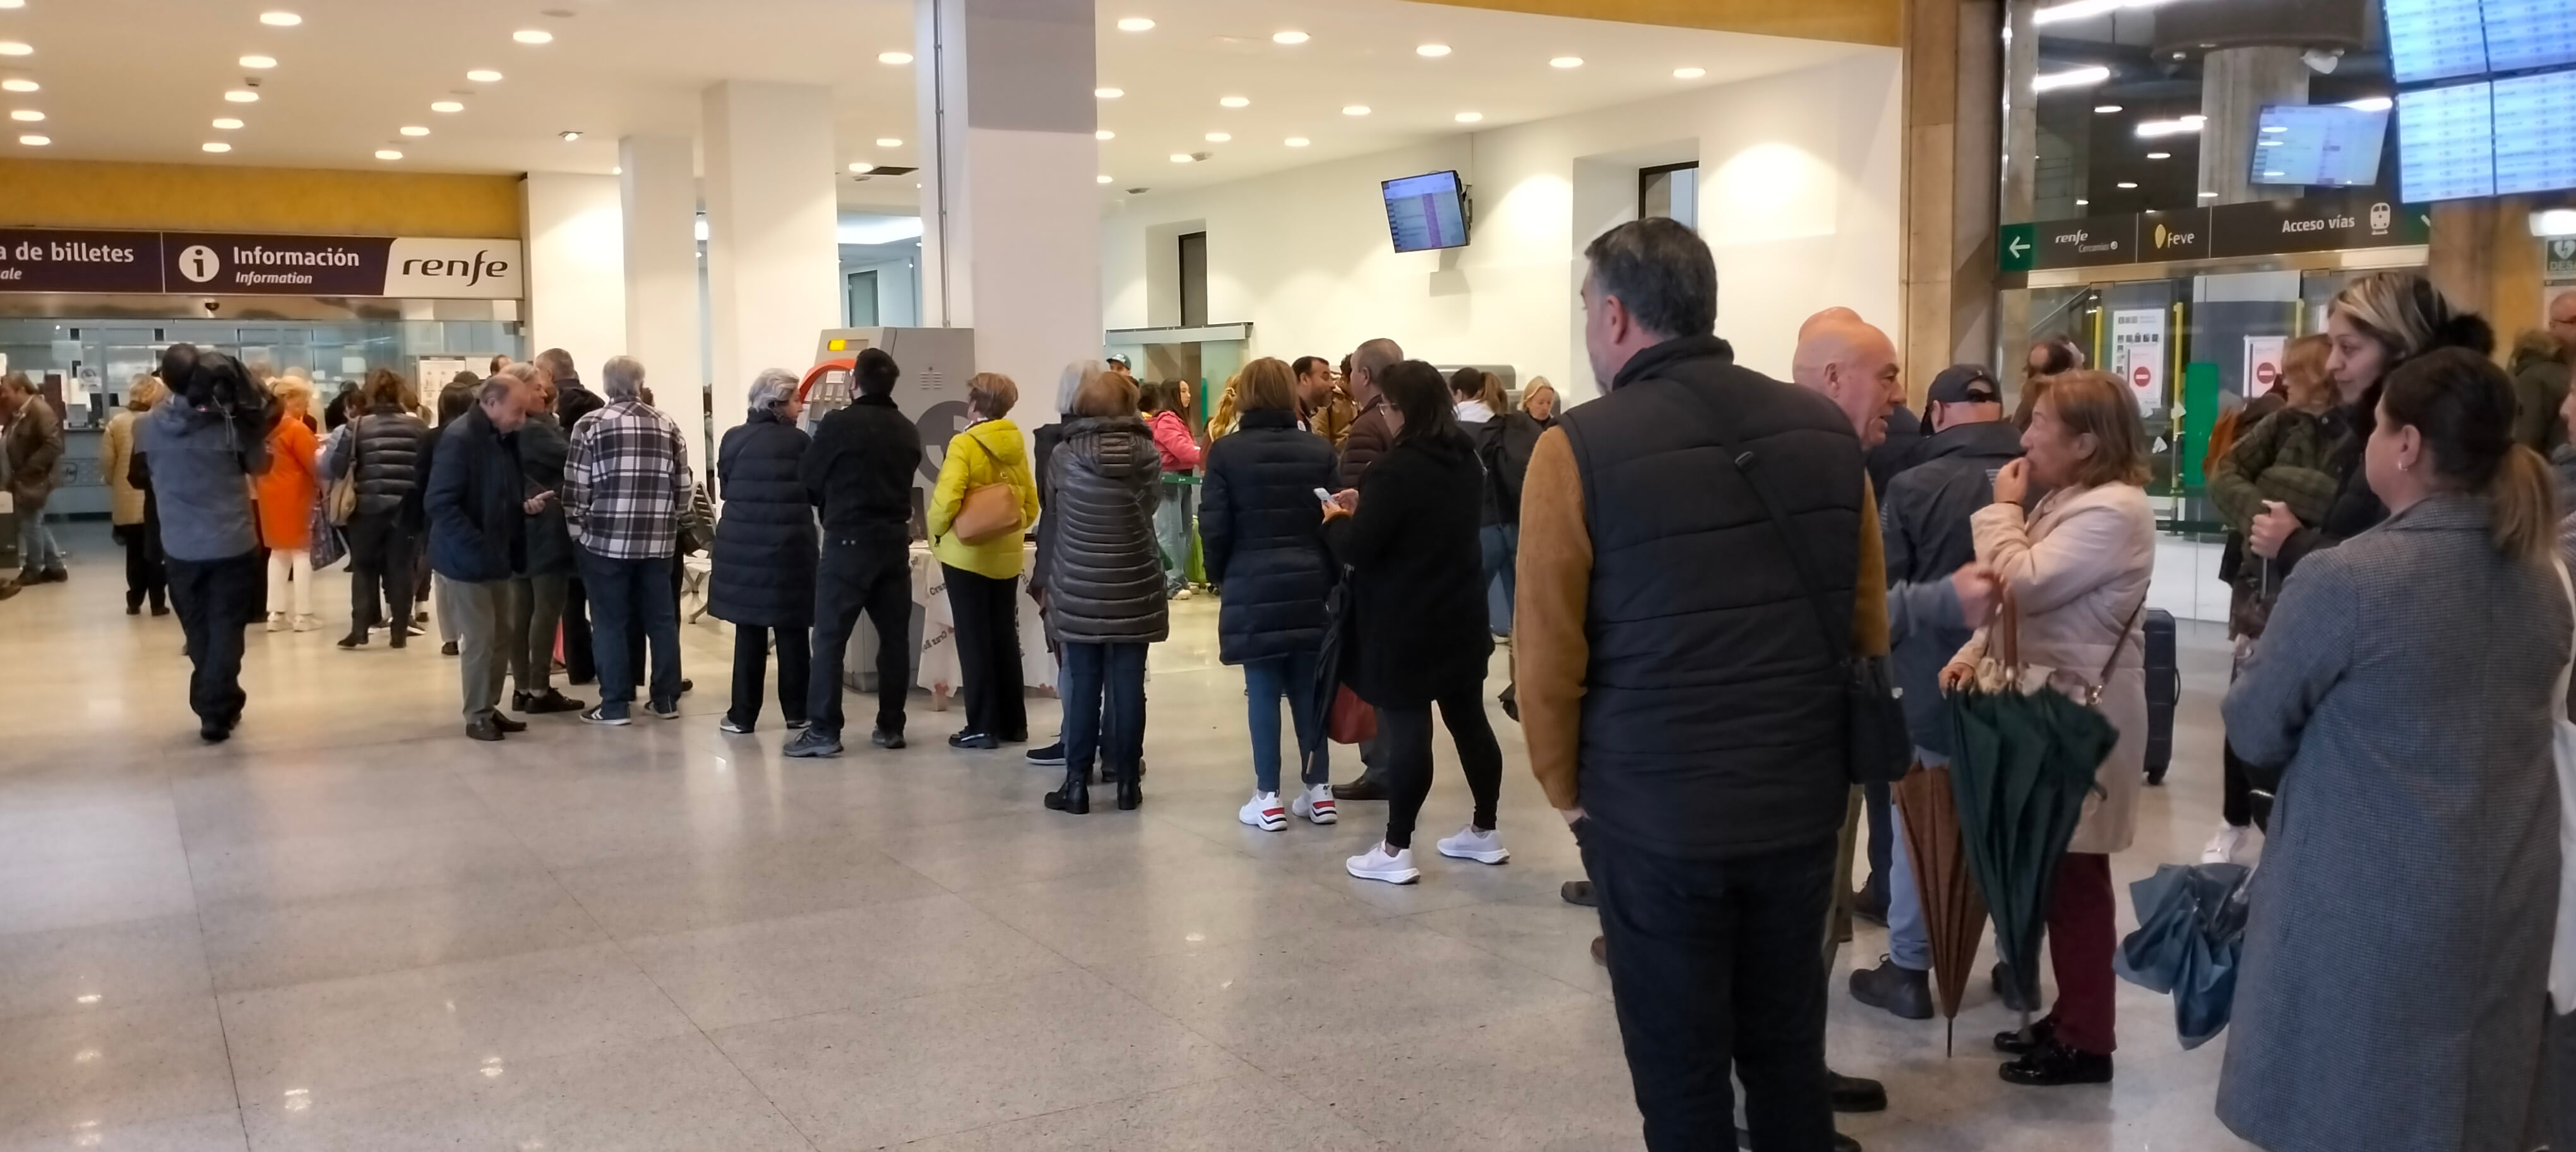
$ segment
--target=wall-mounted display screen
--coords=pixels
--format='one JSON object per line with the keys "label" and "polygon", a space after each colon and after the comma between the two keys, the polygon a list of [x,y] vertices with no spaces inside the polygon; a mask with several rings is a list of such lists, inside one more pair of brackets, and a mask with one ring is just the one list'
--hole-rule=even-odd
{"label": "wall-mounted display screen", "polygon": [[2385,0],[2384,9],[2392,71],[2398,83],[2409,83],[2480,74],[2487,71],[2486,35],[2479,4],[2470,0]]}
{"label": "wall-mounted display screen", "polygon": [[1461,247],[1468,243],[1466,214],[1459,177],[1455,170],[1382,181],[1382,192],[1395,251],[1408,252]]}
{"label": "wall-mounted display screen", "polygon": [[2368,186],[2376,181],[2387,124],[2387,111],[2332,105],[2270,105],[2261,109],[2251,163],[2251,183],[2266,185]]}
{"label": "wall-mounted display screen", "polygon": [[2498,79],[2492,85],[2493,144],[2495,193],[2501,195],[2576,188],[2576,70]]}
{"label": "wall-mounted display screen", "polygon": [[2413,203],[2494,195],[2494,128],[2490,83],[2482,82],[2401,93],[2398,102],[2399,173],[2402,199]]}
{"label": "wall-mounted display screen", "polygon": [[2503,72],[2576,63],[2576,4],[2566,0],[2482,0],[2486,71]]}

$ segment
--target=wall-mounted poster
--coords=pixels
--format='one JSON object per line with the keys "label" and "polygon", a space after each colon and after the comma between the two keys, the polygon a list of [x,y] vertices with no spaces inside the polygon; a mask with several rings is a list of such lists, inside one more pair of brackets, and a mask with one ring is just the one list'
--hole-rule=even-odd
{"label": "wall-mounted poster", "polygon": [[2242,394],[2249,400],[2266,394],[2280,378],[2287,340],[2287,336],[2245,336]]}
{"label": "wall-mounted poster", "polygon": [[2166,312],[2160,308],[2114,310],[2113,315],[2112,342],[2108,370],[2129,385],[2142,413],[2156,412],[2165,406]]}

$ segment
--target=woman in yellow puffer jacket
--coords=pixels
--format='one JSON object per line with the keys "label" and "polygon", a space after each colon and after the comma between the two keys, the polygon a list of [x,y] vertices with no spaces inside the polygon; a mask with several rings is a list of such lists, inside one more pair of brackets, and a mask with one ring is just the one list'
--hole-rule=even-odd
{"label": "woman in yellow puffer jacket", "polygon": [[[1024,561],[1023,537],[1038,516],[1038,495],[1022,431],[1005,417],[1017,401],[1017,387],[1007,376],[983,372],[967,382],[972,424],[949,442],[926,516],[934,554],[943,567],[962,676],[966,725],[948,741],[952,747],[989,749],[1028,738],[1015,596]],[[953,532],[970,492],[994,484],[1008,484],[1019,508],[1018,526],[971,544]]]}

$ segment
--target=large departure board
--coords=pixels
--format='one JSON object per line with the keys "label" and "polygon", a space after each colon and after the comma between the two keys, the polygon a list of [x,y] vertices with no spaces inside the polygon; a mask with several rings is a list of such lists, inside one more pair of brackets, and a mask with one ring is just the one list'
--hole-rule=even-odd
{"label": "large departure board", "polygon": [[2402,200],[2412,203],[2493,195],[2495,190],[2494,131],[2491,83],[2481,82],[2403,92],[2398,99],[2399,174]]}
{"label": "large departure board", "polygon": [[2392,69],[2398,83],[2412,83],[2480,74],[2488,70],[2486,35],[2480,4],[2471,0],[2385,0],[2384,7]]}
{"label": "large departure board", "polygon": [[2495,193],[2501,195],[2576,188],[2576,71],[2562,71],[2529,76],[2501,78],[2492,82],[2492,137]]}
{"label": "large departure board", "polygon": [[2504,72],[2576,63],[2576,3],[2569,0],[2482,0],[2485,71]]}

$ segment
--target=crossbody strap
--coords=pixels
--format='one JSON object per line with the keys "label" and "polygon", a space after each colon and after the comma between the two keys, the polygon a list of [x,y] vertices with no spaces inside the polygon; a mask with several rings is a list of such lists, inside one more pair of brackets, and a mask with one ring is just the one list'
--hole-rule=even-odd
{"label": "crossbody strap", "polygon": [[1709,420],[1708,428],[1718,441],[1726,459],[1755,494],[1789,552],[1815,616],[1820,637],[1831,659],[1841,661],[1850,658],[1847,632],[1838,641],[1833,614],[1827,602],[1812,557],[1791,527],[1776,498],[1752,466],[1760,461],[1750,453],[1740,451],[1729,434],[1724,413],[1709,390],[1681,381],[1673,381],[1674,385],[1703,408]]}

